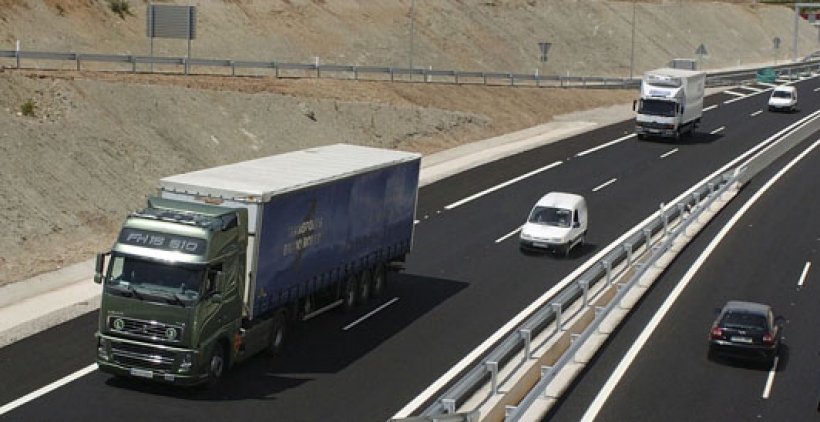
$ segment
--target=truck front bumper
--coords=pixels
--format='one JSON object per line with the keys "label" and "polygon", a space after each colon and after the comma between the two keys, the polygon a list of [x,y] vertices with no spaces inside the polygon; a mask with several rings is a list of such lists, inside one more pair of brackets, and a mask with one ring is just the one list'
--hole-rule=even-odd
{"label": "truck front bumper", "polygon": [[207,379],[207,373],[202,374],[198,373],[197,351],[123,339],[98,334],[98,345],[97,360],[98,368],[105,373],[178,385],[194,385],[204,383]]}
{"label": "truck front bumper", "polygon": [[640,126],[635,126],[635,133],[639,135],[661,137],[674,137],[677,135],[677,131],[674,129],[668,129],[648,128]]}

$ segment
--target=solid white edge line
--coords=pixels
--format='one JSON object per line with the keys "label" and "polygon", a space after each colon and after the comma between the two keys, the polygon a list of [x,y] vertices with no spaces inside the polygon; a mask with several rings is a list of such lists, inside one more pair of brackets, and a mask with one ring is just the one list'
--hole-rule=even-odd
{"label": "solid white edge line", "polygon": [[499,243],[513,236],[522,230],[523,226],[519,227],[513,231],[495,240],[495,243]]}
{"label": "solid white edge line", "polygon": [[644,329],[616,368],[583,416],[582,421],[590,422],[594,420],[613,391],[638,354],[674,303],[712,252],[733,227],[760,197],[789,170],[819,145],[820,139],[791,161],[756,192],[738,211],[712,240],[681,279]]}
{"label": "solid white edge line", "polygon": [[778,364],[779,358],[780,357],[776,356],[775,357],[772,367],[769,371],[766,384],[765,385],[764,390],[761,396],[762,399],[769,399],[770,395],[776,373],[776,369]]}
{"label": "solid white edge line", "polygon": [[608,181],[592,189],[592,192],[596,192],[611,184],[616,182],[617,180],[617,178],[613,178]]}
{"label": "solid white edge line", "polygon": [[676,148],[672,150],[671,150],[666,153],[662,154],[659,158],[663,159],[679,151],[679,150],[680,149]]}
{"label": "solid white edge line", "polygon": [[806,263],[803,270],[798,282],[798,287],[802,287],[808,274],[808,272],[811,266],[811,261],[807,262]]}
{"label": "solid white edge line", "polygon": [[621,142],[635,136],[635,134],[633,133],[616,139],[612,141],[606,143],[576,154],[575,157],[581,157],[604,148],[608,147]]}
{"label": "solid white edge line", "polygon": [[364,321],[382,310],[387,307],[393,304],[400,299],[396,297],[375,309],[351,323],[344,327],[343,327],[342,331],[346,331],[350,329]]}
{"label": "solid white edge line", "polygon": [[492,187],[450,204],[444,207],[446,210],[451,210],[468,202],[490,193],[537,174],[561,165],[563,161],[557,161],[553,163],[541,168],[532,171]]}
{"label": "solid white edge line", "polygon": [[95,363],[84,368],[59,380],[45,386],[13,401],[0,407],[0,415],[5,414],[25,404],[49,393],[50,392],[59,388],[96,370],[97,370],[97,364]]}
{"label": "solid white edge line", "polygon": [[[441,376],[395,414],[393,418],[400,418],[409,416],[409,412],[418,408],[445,384],[472,363],[492,345],[498,341],[514,327],[518,325],[527,317],[601,259],[647,224],[653,219],[657,217],[657,213],[653,213],[577,268],[513,318]],[[820,116],[820,109],[779,131],[759,144],[742,154],[704,178],[674,199],[668,203],[675,203],[692,194],[697,186],[725,172],[772,143],[775,139],[800,127],[812,119]]]}

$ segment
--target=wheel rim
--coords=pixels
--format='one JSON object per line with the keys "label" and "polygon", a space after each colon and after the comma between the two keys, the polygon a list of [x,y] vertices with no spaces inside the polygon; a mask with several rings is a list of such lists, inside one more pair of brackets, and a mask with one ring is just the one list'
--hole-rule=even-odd
{"label": "wheel rim", "polygon": [[210,369],[212,377],[216,379],[221,377],[224,369],[224,361],[221,350],[218,345],[212,357],[210,365]]}

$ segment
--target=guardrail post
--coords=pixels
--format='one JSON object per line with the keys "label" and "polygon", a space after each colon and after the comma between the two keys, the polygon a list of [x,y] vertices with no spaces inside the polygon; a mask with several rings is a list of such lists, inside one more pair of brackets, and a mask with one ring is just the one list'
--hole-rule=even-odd
{"label": "guardrail post", "polygon": [[709,183],[708,184],[709,189],[709,193],[708,197],[710,197],[714,194],[715,190],[715,184],[711,182]]}
{"label": "guardrail post", "polygon": [[[596,319],[605,311],[605,307],[596,306],[594,309],[595,315],[595,319]],[[600,322],[596,327],[595,332],[596,334],[600,334]]]}
{"label": "guardrail post", "polygon": [[652,237],[651,229],[648,228],[644,228],[643,231],[645,238],[645,251],[649,252],[651,245],[651,235]]}
{"label": "guardrail post", "polygon": [[623,244],[624,250],[626,251],[627,257],[627,265],[630,266],[632,265],[632,244],[628,242],[627,242]]}
{"label": "guardrail post", "polygon": [[[571,345],[574,344],[581,335],[576,333],[572,333],[570,336],[570,343]],[[573,353],[572,359],[573,363],[578,363],[576,359],[576,353]]]}
{"label": "guardrail post", "polygon": [[185,76],[189,74],[189,67],[188,58],[183,58],[184,72]]}
{"label": "guardrail post", "polygon": [[492,391],[491,389],[493,395],[496,395],[498,391],[498,362],[485,362],[487,369],[490,373],[491,379]]}
{"label": "guardrail post", "polygon": [[389,69],[390,77],[390,81],[393,82],[394,82],[394,71],[392,67],[390,68]]}
{"label": "guardrail post", "polygon": [[277,80],[280,76],[279,66],[274,62],[273,65],[275,72],[275,77]]}
{"label": "guardrail post", "polygon": [[236,72],[235,67],[235,62],[234,60],[230,60],[229,62],[231,69],[231,75],[234,76],[235,76]]}
{"label": "guardrail post", "polygon": [[556,324],[556,328],[558,332],[562,332],[563,330],[562,311],[562,304],[558,303],[553,303],[552,306],[554,313],[555,311],[556,317],[555,316]]}
{"label": "guardrail post", "polygon": [[458,71],[455,71],[454,74],[455,84],[458,85],[459,83],[459,76]]}
{"label": "guardrail post", "polygon": [[137,61],[135,57],[131,56],[132,69],[132,73],[136,74],[136,67]]}
{"label": "guardrail post", "polygon": [[617,289],[616,298],[618,298],[617,307],[620,309],[625,309],[621,307],[621,301],[620,294],[623,289],[627,287],[626,286],[625,284],[618,284],[616,288]]}
{"label": "guardrail post", "polygon": [[525,350],[525,355],[523,360],[526,361],[531,358],[531,330],[527,329],[520,329],[519,332],[524,340]]}
{"label": "guardrail post", "polygon": [[685,219],[684,213],[685,209],[685,205],[681,203],[678,203],[677,206],[679,213],[679,217],[682,223]]}
{"label": "guardrail post", "polygon": [[589,306],[589,282],[588,280],[584,280],[580,282],[579,283],[582,289],[583,304],[583,308],[585,308]]}
{"label": "guardrail post", "polygon": [[510,82],[510,86],[514,86],[514,76],[513,74],[509,74]]}
{"label": "guardrail post", "polygon": [[505,418],[510,416],[514,414],[516,411],[517,410],[517,406],[509,405],[505,405]]}
{"label": "guardrail post", "polygon": [[76,62],[76,70],[79,71],[81,70],[81,56],[82,55],[78,54],[75,56]]}
{"label": "guardrail post", "polygon": [[441,400],[442,405],[447,413],[450,414],[454,414],[456,411],[456,403],[455,399],[454,399],[445,398]]}
{"label": "guardrail post", "polygon": [[[552,366],[541,366],[541,377],[542,379],[546,377],[550,372],[552,370]],[[545,386],[543,393],[542,393],[544,397],[547,397],[547,389]]]}
{"label": "guardrail post", "polygon": [[612,277],[611,272],[612,268],[611,267],[611,263],[607,260],[602,260],[601,262],[604,267],[605,273],[606,271],[607,284],[610,285],[612,284]]}
{"label": "guardrail post", "polygon": [[662,222],[664,227],[664,235],[668,235],[668,217],[665,211],[665,204],[661,203],[659,207],[659,211],[661,215]]}

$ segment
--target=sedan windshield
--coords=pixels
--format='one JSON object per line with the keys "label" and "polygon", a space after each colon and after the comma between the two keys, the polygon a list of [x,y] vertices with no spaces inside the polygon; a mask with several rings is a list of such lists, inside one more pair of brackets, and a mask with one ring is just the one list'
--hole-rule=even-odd
{"label": "sedan windshield", "polygon": [[669,101],[645,99],[640,102],[639,113],[649,115],[671,117],[675,116],[676,107],[676,103]]}
{"label": "sedan windshield", "polygon": [[557,208],[536,206],[533,210],[528,221],[532,223],[560,227],[569,229],[572,215],[572,210]]}
{"label": "sedan windshield", "polygon": [[204,269],[172,265],[125,256],[113,256],[110,265],[106,286],[116,291],[126,293],[140,298],[145,297],[153,298],[158,297],[169,302],[183,304],[194,302],[199,299],[204,272]]}

